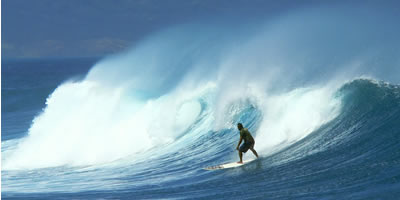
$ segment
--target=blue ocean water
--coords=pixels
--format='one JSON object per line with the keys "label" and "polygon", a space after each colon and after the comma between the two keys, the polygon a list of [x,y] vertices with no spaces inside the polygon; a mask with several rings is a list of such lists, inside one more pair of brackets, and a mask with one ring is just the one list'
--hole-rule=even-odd
{"label": "blue ocean water", "polygon": [[[333,93],[341,100],[341,111],[330,121],[317,128],[303,138],[271,154],[266,154],[265,149],[258,148],[261,158],[245,166],[228,170],[208,171],[201,169],[206,166],[237,160],[234,148],[238,139],[238,134],[234,127],[211,130],[213,120],[209,120],[211,112],[206,99],[199,99],[202,103],[200,113],[181,136],[158,147],[153,147],[143,152],[130,154],[115,161],[73,165],[73,160],[58,166],[50,166],[56,159],[52,158],[51,146],[45,152],[49,167],[13,160],[17,164],[7,163],[7,159],[15,155],[6,153],[19,147],[28,136],[28,130],[35,116],[40,115],[47,96],[57,88],[58,84],[72,79],[79,81],[89,69],[93,61],[87,60],[72,59],[68,60],[17,61],[3,62],[2,105],[2,198],[7,199],[156,199],[164,198],[171,199],[179,198],[244,199],[262,198],[283,199],[291,198],[304,199],[395,199],[399,196],[400,179],[400,153],[398,146],[400,139],[400,86],[367,79],[357,79],[346,83]],[[259,133],[264,114],[253,103],[245,101],[234,106],[237,111],[231,122],[243,122],[256,136],[256,147],[263,143],[263,137]],[[63,137],[54,139],[59,143],[68,143],[69,147],[61,150],[67,152],[79,147],[78,153],[85,150],[79,143],[92,144],[84,135],[71,138]],[[34,148],[24,157],[33,155],[42,150]],[[40,140],[36,141],[45,148],[47,144]],[[254,155],[244,155],[248,159]],[[44,140],[53,134],[48,133]],[[67,139],[75,140],[69,144]]]}
{"label": "blue ocean water", "polygon": [[[392,27],[398,22],[386,19],[382,24],[379,17],[372,24],[393,31],[381,33],[363,23],[365,18],[357,17],[339,24],[329,11],[326,16],[309,11],[280,19],[259,28],[243,29],[234,33],[231,28],[211,25],[185,25],[169,29],[150,36],[125,52],[98,59],[2,60],[2,142],[2,198],[7,199],[397,199],[400,195],[400,95],[398,59],[399,52],[398,29]],[[226,170],[206,171],[204,167],[239,160],[235,148],[239,138],[237,122],[243,123],[255,137],[259,159],[244,166]],[[296,26],[299,19],[315,19]],[[253,158],[252,153],[245,153],[245,159]],[[364,30],[364,35],[348,34]]]}

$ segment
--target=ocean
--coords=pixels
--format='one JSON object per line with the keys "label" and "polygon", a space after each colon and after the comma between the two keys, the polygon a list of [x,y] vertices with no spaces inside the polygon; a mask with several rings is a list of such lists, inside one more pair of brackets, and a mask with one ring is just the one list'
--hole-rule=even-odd
{"label": "ocean", "polygon": [[[299,18],[314,15],[307,12],[291,18],[285,18],[258,28],[253,28],[237,31],[234,35],[219,26],[184,25],[153,34],[125,52],[99,58],[22,59],[2,60],[2,125],[1,130],[2,172],[1,179],[3,199],[398,199],[400,194],[400,95],[397,29],[383,37],[370,26],[349,26],[352,22],[335,23],[334,29],[329,27],[333,22],[330,14],[323,22],[314,21],[293,27]],[[236,146],[240,137],[236,126],[239,122],[249,129],[256,141],[255,146],[260,158],[246,165],[231,169],[208,171],[202,168],[223,163],[238,161]],[[360,29],[370,31],[361,37],[348,33]],[[375,21],[381,28],[392,27],[385,17],[385,24]],[[244,155],[245,159],[255,158],[249,151]],[[328,28],[314,32],[319,27]]]}

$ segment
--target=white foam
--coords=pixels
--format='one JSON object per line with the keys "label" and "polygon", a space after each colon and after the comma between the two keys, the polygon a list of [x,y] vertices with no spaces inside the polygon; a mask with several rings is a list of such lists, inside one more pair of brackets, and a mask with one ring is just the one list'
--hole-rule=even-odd
{"label": "white foam", "polygon": [[153,99],[144,101],[134,100],[124,88],[109,88],[98,82],[83,81],[76,83],[66,83],[58,87],[47,100],[47,106],[41,114],[35,118],[27,137],[22,139],[16,148],[10,152],[6,152],[8,156],[4,160],[3,169],[18,169],[50,167],[65,165],[90,165],[108,162],[145,151],[160,144],[166,144],[178,137],[194,122],[201,111],[201,107],[196,98],[196,91],[186,92],[175,92]]}
{"label": "white foam", "polygon": [[258,130],[256,139],[257,143],[257,147],[264,154],[271,154],[303,138],[318,128],[325,123],[330,121],[336,117],[340,111],[340,99],[333,97],[335,90],[329,87],[322,87],[320,88],[303,88],[294,90],[284,94],[268,97],[262,106],[263,114],[263,120]]}
{"label": "white foam", "polygon": [[246,87],[238,87],[231,89],[235,91],[226,91],[230,95],[225,95],[218,100],[219,102],[215,113],[216,123],[215,130],[220,130],[226,128],[232,128],[236,129],[235,123],[237,119],[237,115],[242,113],[246,105],[250,103],[263,114],[258,127],[253,134],[256,136],[256,148],[261,155],[269,155],[300,140],[318,128],[325,123],[330,121],[340,114],[341,104],[341,100],[335,96],[336,87],[330,84],[305,88],[298,88],[284,92],[276,93],[268,92],[263,87],[259,88],[257,84],[248,83]]}

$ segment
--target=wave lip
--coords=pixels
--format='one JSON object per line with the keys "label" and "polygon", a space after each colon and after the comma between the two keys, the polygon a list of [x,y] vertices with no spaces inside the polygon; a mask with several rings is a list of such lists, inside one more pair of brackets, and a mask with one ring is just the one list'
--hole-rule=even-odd
{"label": "wave lip", "polygon": [[303,159],[313,159],[310,162],[319,163],[319,158],[314,159],[311,158],[325,153],[332,161],[339,160],[350,165],[364,163],[372,164],[381,162],[386,163],[397,162],[400,158],[389,152],[395,151],[397,144],[400,140],[398,129],[400,120],[400,86],[370,79],[360,78],[348,82],[342,85],[335,93],[341,100],[341,111],[335,118],[319,127],[302,140],[288,147],[272,157],[280,158],[275,162],[280,163]]}

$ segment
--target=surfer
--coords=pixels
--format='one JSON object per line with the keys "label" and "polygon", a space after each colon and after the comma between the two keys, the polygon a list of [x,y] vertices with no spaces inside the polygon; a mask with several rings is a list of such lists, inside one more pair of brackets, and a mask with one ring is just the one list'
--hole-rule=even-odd
{"label": "surfer", "polygon": [[[238,144],[236,148],[238,150],[239,154],[240,161],[236,163],[243,163],[242,156],[243,158],[243,153],[245,153],[250,149],[258,159],[258,155],[255,149],[254,150],[255,141],[251,134],[250,133],[246,127],[245,129],[241,123],[238,123],[237,125],[238,129],[240,132],[240,139]],[[240,145],[243,139],[244,141],[244,142],[240,147]]]}

